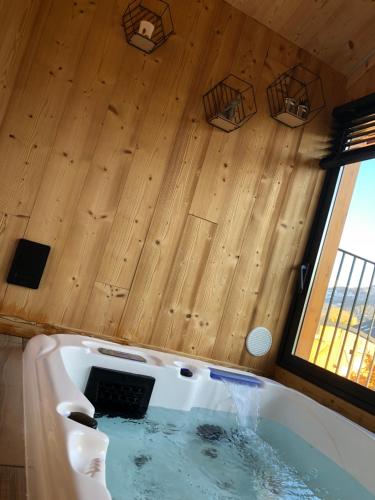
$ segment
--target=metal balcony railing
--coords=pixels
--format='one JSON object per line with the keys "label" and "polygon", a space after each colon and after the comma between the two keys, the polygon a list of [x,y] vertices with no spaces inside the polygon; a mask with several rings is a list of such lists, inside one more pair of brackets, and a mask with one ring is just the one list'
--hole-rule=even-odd
{"label": "metal balcony railing", "polygon": [[371,389],[375,390],[375,262],[374,262],[339,248],[331,276],[319,325],[310,355],[310,361],[317,365]]}

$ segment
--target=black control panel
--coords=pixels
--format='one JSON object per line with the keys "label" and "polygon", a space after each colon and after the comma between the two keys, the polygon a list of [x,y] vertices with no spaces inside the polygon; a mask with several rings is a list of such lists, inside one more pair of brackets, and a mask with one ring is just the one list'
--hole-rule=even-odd
{"label": "black control panel", "polygon": [[24,239],[20,239],[18,243],[12,264],[7,278],[7,282],[13,284],[34,289],[38,289],[51,247],[43,244]]}

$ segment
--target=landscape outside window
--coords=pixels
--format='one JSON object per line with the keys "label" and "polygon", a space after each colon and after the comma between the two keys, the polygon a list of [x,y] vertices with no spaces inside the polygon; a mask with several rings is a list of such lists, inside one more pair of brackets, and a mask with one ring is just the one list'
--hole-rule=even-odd
{"label": "landscape outside window", "polygon": [[350,203],[333,267],[325,293],[325,297],[318,324],[312,341],[302,357],[315,364],[337,374],[371,389],[375,391],[375,159],[361,164]]}

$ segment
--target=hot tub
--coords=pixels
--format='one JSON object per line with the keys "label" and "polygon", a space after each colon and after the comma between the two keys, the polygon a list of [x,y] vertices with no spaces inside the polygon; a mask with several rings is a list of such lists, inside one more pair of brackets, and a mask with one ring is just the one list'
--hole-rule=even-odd
{"label": "hot tub", "polygon": [[[227,412],[235,412],[235,407],[216,369],[235,377],[249,377],[248,373],[219,367],[200,361],[138,347],[124,346],[87,337],[64,334],[49,336],[40,335],[29,340],[24,355],[24,400],[28,499],[36,500],[109,500],[111,487],[106,482],[106,462],[109,437],[104,433],[68,418],[71,412],[80,412],[92,417],[96,409],[83,394],[92,366],[153,377],[155,381],[150,401],[150,408],[159,408],[189,412],[195,408]],[[259,414],[263,420],[286,431],[274,436],[272,445],[289,455],[296,466],[305,470],[314,469],[316,475],[322,478],[324,490],[331,479],[321,459],[335,463],[348,479],[348,486],[342,487],[336,497],[328,494],[325,498],[340,498],[347,500],[375,498],[375,439],[373,434],[297,392],[268,379],[255,377],[263,386],[258,390]],[[301,447],[293,445],[290,440],[291,433],[301,439]],[[310,449],[320,455],[320,460],[305,451]],[[123,500],[135,500],[124,491]]]}

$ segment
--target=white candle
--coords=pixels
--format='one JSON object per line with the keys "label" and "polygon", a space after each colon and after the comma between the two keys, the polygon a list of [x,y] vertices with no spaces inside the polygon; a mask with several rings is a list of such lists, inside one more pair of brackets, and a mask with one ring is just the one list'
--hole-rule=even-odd
{"label": "white candle", "polygon": [[151,39],[152,35],[154,31],[155,27],[152,23],[148,21],[142,20],[140,23],[140,25],[138,33],[150,39]]}

